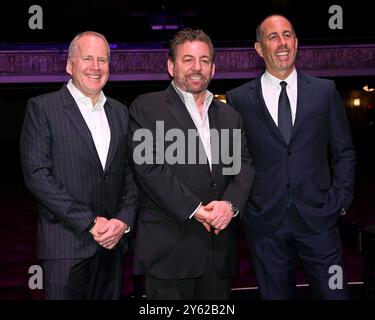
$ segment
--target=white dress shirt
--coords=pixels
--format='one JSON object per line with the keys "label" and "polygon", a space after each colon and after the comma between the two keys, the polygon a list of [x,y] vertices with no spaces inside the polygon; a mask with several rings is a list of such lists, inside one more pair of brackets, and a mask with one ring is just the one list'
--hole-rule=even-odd
{"label": "white dress shirt", "polygon": [[[104,108],[104,105],[106,101],[106,97],[101,90],[100,95],[98,102],[93,106],[91,99],[85,95],[74,86],[71,79],[70,79],[67,85],[68,90],[69,90],[78,106],[81,113],[91,133],[98,155],[104,171],[108,153],[111,136],[110,128],[108,122]],[[124,233],[130,232],[131,228],[128,226]]]}
{"label": "white dress shirt", "polygon": [[290,104],[291,108],[292,120],[293,126],[294,124],[296,115],[297,103],[297,73],[295,68],[292,72],[285,80],[279,79],[269,73],[270,72],[265,71],[261,78],[261,84],[263,97],[268,110],[277,127],[278,125],[278,103],[281,90],[280,82],[284,80],[287,84],[286,89]]}
{"label": "white dress shirt", "polygon": [[104,170],[108,153],[110,143],[111,135],[110,129],[104,108],[104,105],[106,101],[106,97],[101,90],[99,100],[94,106],[92,103],[91,99],[85,95],[74,86],[72,80],[69,80],[67,87],[69,91],[72,95],[79,108],[80,111],[91,133],[97,152]]}
{"label": "white dress shirt", "polygon": [[[208,112],[209,107],[213,99],[213,95],[210,91],[206,90],[206,95],[204,103],[202,110],[202,115],[200,114],[193,95],[191,93],[183,91],[179,88],[177,86],[173,80],[172,85],[176,91],[183,102],[193,121],[197,130],[203,145],[208,161],[211,170],[212,172],[211,154],[210,131]],[[202,203],[202,201],[190,216],[189,218],[191,219],[200,207]]]}
{"label": "white dress shirt", "polygon": [[210,136],[210,127],[208,114],[208,110],[211,103],[213,99],[213,95],[210,91],[206,90],[206,95],[204,103],[202,110],[202,115],[200,114],[194,98],[193,94],[183,91],[179,88],[177,86],[173,80],[172,82],[173,86],[183,102],[193,121],[197,130],[203,145],[208,161],[211,171],[212,169],[211,149]]}

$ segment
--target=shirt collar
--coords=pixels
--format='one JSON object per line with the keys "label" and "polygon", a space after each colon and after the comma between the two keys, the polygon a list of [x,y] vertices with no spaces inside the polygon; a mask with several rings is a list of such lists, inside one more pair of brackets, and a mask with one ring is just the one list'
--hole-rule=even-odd
{"label": "shirt collar", "polygon": [[[174,80],[172,80],[171,84],[185,105],[187,100],[188,101],[192,99],[194,100],[193,94],[182,90],[178,87]],[[213,95],[209,90],[205,90],[205,104],[207,107],[207,109],[210,105],[213,99]]]}
{"label": "shirt collar", "polygon": [[267,84],[280,88],[280,83],[281,81],[285,81],[290,88],[294,90],[297,90],[297,73],[295,68],[294,68],[290,75],[285,79],[283,80],[276,77],[267,71],[264,72],[264,80],[265,80]]}
{"label": "shirt collar", "polygon": [[86,96],[73,84],[72,79],[70,79],[67,85],[67,87],[69,91],[73,97],[78,106],[79,105],[83,104],[92,106],[94,111],[100,110],[104,105],[106,101],[106,97],[102,90],[100,93],[99,99],[97,103],[93,106],[90,98]]}

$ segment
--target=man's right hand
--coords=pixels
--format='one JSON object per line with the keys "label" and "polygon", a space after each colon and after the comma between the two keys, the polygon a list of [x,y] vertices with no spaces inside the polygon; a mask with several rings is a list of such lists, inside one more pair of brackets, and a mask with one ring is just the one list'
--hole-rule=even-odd
{"label": "man's right hand", "polygon": [[205,209],[205,208],[202,204],[194,215],[194,218],[201,223],[208,232],[210,232],[210,225],[208,221],[210,221],[210,216],[209,218],[210,212],[206,210]]}
{"label": "man's right hand", "polygon": [[109,227],[107,223],[108,223],[108,220],[104,217],[99,216],[96,218],[96,222],[95,224],[90,231],[89,231],[94,238],[97,238],[108,230]]}

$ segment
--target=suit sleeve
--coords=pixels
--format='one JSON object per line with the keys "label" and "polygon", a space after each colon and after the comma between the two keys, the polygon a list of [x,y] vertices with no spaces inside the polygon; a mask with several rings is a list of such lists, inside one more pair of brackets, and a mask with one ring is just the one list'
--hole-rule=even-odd
{"label": "suit sleeve", "polygon": [[47,118],[45,113],[45,109],[37,99],[32,99],[28,101],[20,142],[20,154],[25,183],[28,188],[35,198],[51,213],[59,220],[69,225],[75,233],[79,234],[85,231],[95,217],[90,208],[75,199],[61,182],[56,179],[53,173],[53,165],[51,155],[51,151],[53,139]]}
{"label": "suit sleeve", "polygon": [[222,199],[230,202],[239,208],[241,217],[243,217],[252,185],[254,177],[254,170],[252,167],[252,159],[248,149],[247,142],[240,115],[238,115],[238,124],[237,128],[240,128],[240,139],[235,139],[233,143],[238,143],[240,140],[240,145],[239,147],[240,153],[235,157],[236,161],[240,161],[241,165],[239,172],[233,176],[224,193]]}
{"label": "suit sleeve", "polygon": [[[226,93],[226,100],[228,105],[234,109],[239,113],[241,114],[239,107],[240,107],[238,102],[239,98],[239,96],[237,93],[236,95],[232,94],[232,91],[230,91]],[[242,125],[242,120],[241,123]]]}
{"label": "suit sleeve", "polygon": [[230,92],[227,92],[226,95],[226,100],[228,105],[234,108],[233,102],[232,99]]}
{"label": "suit sleeve", "polygon": [[[175,219],[177,223],[182,224],[188,220],[191,215],[201,202],[198,196],[176,177],[167,163],[157,164],[155,160],[157,155],[155,136],[155,120],[151,118],[145,110],[149,111],[152,106],[147,107],[137,98],[131,105],[129,113],[130,119],[129,123],[130,129],[129,140],[128,140],[133,156],[133,162],[136,179],[139,187],[146,195],[164,211],[169,214]],[[148,147],[152,150],[152,160],[148,163],[142,163],[138,160],[142,145]],[[139,142],[137,138],[134,138],[137,133],[145,134],[145,138],[144,142]]]}
{"label": "suit sleeve", "polygon": [[342,103],[340,96],[336,89],[334,82],[332,82],[331,95],[331,106],[329,120],[329,142],[331,159],[332,177],[332,186],[336,197],[344,209],[347,210],[352,200],[353,196],[354,176],[356,159],[345,108]]}
{"label": "suit sleeve", "polygon": [[[128,156],[125,160],[126,162],[125,166],[124,179],[123,190],[122,194],[121,201],[117,215],[117,219],[118,219],[124,222],[132,229],[134,226],[138,205],[138,190],[134,180],[133,174],[131,168],[131,162],[129,158],[131,156],[129,150]],[[129,131],[128,114],[126,114],[127,118],[126,119],[126,124],[128,129],[126,134],[129,135]]]}

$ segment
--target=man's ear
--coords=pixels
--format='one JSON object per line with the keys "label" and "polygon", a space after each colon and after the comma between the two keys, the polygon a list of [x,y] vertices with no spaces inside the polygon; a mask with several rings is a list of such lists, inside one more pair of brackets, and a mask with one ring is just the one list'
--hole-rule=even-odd
{"label": "man's ear", "polygon": [[212,79],[215,73],[215,64],[213,61],[213,64],[211,73],[211,77]]}
{"label": "man's ear", "polygon": [[68,59],[66,66],[66,72],[71,75],[72,75],[72,63],[70,59]]}
{"label": "man's ear", "polygon": [[174,62],[173,62],[168,58],[167,62],[167,66],[169,75],[173,78],[174,76]]}
{"label": "man's ear", "polygon": [[262,46],[261,45],[259,42],[255,42],[254,47],[258,55],[263,58]]}

